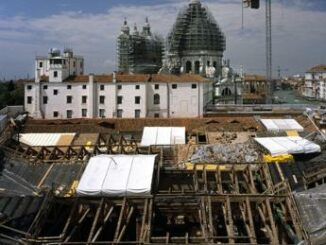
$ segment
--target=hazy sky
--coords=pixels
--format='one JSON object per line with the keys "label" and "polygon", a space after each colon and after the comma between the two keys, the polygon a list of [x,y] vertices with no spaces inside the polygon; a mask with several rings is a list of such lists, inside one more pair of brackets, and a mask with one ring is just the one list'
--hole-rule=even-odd
{"label": "hazy sky", "polygon": [[[131,27],[137,22],[139,29],[143,25],[145,17],[149,17],[153,32],[159,34],[165,38],[172,26],[180,9],[190,1],[183,0],[84,0],[0,0],[0,79],[7,78],[34,76],[34,61],[35,55],[46,55],[51,47],[61,48],[65,47],[72,47],[76,54],[85,56],[86,73],[109,73],[116,69],[116,39],[119,33],[124,18],[126,16]],[[326,63],[326,0],[273,0],[273,65],[276,72],[278,66],[284,69],[288,69],[288,74],[302,73],[309,68],[317,64]],[[203,4],[207,6],[216,19],[226,36],[226,44],[227,48],[224,57],[231,59],[231,64],[236,68],[243,66],[246,72],[265,73],[265,21],[264,0],[262,0],[261,9],[257,10],[244,9],[244,29],[241,28],[241,0],[202,0]]]}

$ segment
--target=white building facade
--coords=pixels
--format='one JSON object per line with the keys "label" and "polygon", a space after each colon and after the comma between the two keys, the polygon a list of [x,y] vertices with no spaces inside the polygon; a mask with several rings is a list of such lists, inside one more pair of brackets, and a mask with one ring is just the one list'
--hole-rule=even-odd
{"label": "white building facade", "polygon": [[303,90],[303,96],[304,96],[311,99],[322,100],[326,100],[326,65],[319,65],[312,68],[305,73],[305,82]]}
{"label": "white building facade", "polygon": [[144,74],[128,75],[122,74],[100,75],[71,75],[59,81],[50,75],[38,72],[41,76],[37,76],[35,82],[25,83],[25,110],[35,119],[105,118],[136,118],[155,117],[159,118],[196,117],[203,117],[205,106],[213,100],[213,82],[198,75],[185,74],[181,75],[161,74],[148,75]]}

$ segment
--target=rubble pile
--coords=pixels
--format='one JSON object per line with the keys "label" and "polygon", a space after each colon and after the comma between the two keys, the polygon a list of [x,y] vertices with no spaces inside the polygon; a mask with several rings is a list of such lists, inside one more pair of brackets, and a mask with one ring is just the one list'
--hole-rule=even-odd
{"label": "rubble pile", "polygon": [[216,163],[218,164],[223,163],[239,163],[237,164],[246,163],[257,163],[260,159],[260,155],[257,150],[256,145],[251,141],[247,141],[249,142],[230,145],[221,144],[209,145],[198,146],[191,157],[191,162],[194,163],[211,163],[209,164]]}

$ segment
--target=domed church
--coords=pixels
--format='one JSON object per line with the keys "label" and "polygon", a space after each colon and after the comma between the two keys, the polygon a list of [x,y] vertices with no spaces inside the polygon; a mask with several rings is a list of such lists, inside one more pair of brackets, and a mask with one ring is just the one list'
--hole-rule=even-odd
{"label": "domed church", "polygon": [[222,66],[223,53],[225,50],[225,37],[223,33],[214,18],[210,13],[207,8],[204,7],[199,0],[191,0],[191,1],[187,8],[180,12],[172,29],[167,38],[167,67],[171,73],[186,73],[199,74],[204,76],[213,77],[220,75]]}

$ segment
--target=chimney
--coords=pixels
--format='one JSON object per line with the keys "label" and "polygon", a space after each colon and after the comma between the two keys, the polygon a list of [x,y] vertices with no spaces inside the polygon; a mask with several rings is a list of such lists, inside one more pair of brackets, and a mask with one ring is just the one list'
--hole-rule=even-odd
{"label": "chimney", "polygon": [[114,71],[113,74],[112,82],[115,83],[117,82],[116,77],[116,71]]}

